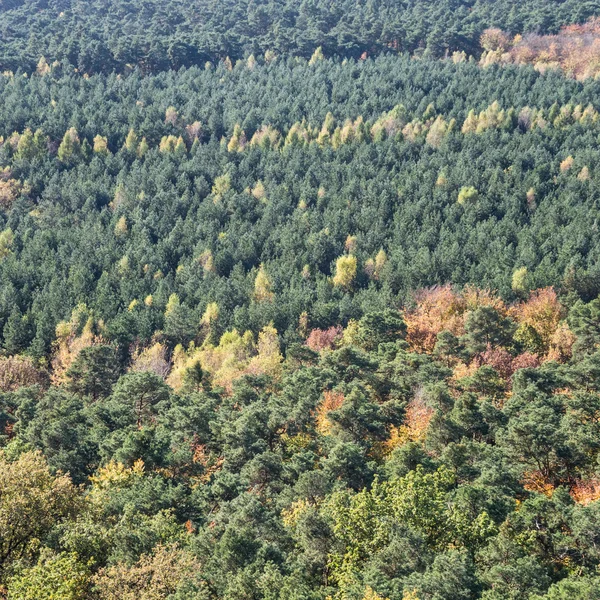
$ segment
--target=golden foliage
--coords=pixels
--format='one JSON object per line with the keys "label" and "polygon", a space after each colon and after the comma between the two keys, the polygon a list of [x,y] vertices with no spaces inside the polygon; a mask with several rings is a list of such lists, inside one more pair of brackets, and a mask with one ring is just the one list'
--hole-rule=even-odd
{"label": "golden foliage", "polygon": [[258,337],[257,348],[258,353],[250,361],[246,369],[248,373],[256,375],[261,374],[265,374],[277,378],[281,375],[283,358],[281,354],[278,333],[271,323],[263,328],[259,333]]}
{"label": "golden foliage", "polygon": [[327,415],[332,411],[339,409],[342,405],[345,399],[344,395],[342,393],[334,391],[325,391],[323,395],[323,399],[317,407],[315,419],[316,427],[317,431],[322,435],[329,435],[333,425]]}
{"label": "golden foliage", "polygon": [[307,145],[311,140],[316,138],[317,136],[316,132],[304,121],[294,123],[289,130],[285,140],[285,145]]}
{"label": "golden foliage", "polygon": [[138,145],[138,137],[134,130],[130,129],[126,138],[123,148],[132,154],[135,153]]}
{"label": "golden foliage", "polygon": [[526,267],[521,267],[513,272],[511,285],[513,292],[520,295],[527,293],[528,279],[528,271]]}
{"label": "golden foliage", "polygon": [[220,471],[224,462],[224,457],[213,457],[207,449],[205,444],[198,443],[197,440],[192,440],[191,447],[193,453],[192,462],[196,464],[200,464],[204,469],[204,473],[199,477],[199,481],[203,483],[207,483],[213,475]]}
{"label": "golden foliage", "polygon": [[247,140],[245,132],[241,129],[240,125],[236,123],[230,140],[227,145],[228,152],[240,152],[244,150],[247,144]]}
{"label": "golden foliage", "polygon": [[464,296],[454,291],[450,285],[446,285],[425,289],[415,294],[416,305],[414,309],[406,310],[404,314],[404,319],[407,325],[407,339],[412,351],[432,353],[435,346],[437,335],[441,330],[447,330],[456,335],[462,335],[464,331],[464,322],[463,315],[466,310],[466,301]]}
{"label": "golden foliage", "polygon": [[265,200],[266,192],[263,182],[259,180],[252,189],[251,193],[254,198],[258,200],[263,201]]}
{"label": "golden foliage", "polygon": [[218,320],[220,311],[217,302],[212,302],[208,303],[206,308],[201,319],[201,323],[205,325],[209,326]]}
{"label": "golden foliage", "polygon": [[310,506],[307,500],[303,499],[299,499],[291,504],[289,508],[282,510],[282,521],[285,526],[289,528],[294,528],[302,515]]}
{"label": "golden foliage", "polygon": [[587,166],[584,166],[579,173],[577,177],[579,181],[587,181],[590,179],[590,175],[589,170]]}
{"label": "golden foliage", "polygon": [[0,178],[0,208],[7,210],[10,208],[21,192],[22,188],[21,184],[17,180],[9,178],[7,179]]}
{"label": "golden foliage", "polygon": [[448,131],[448,124],[441,115],[438,115],[433,123],[432,123],[426,136],[426,143],[435,148],[439,148],[441,145]]}
{"label": "golden foliage", "polygon": [[374,141],[377,141],[383,138],[393,138],[402,132],[407,123],[406,108],[402,105],[396,105],[393,109],[388,112],[383,114],[374,124],[371,129],[371,135]]}
{"label": "golden foliage", "polygon": [[231,188],[231,177],[229,173],[216,177],[213,183],[212,189],[212,193],[214,197],[214,201],[215,203],[221,200],[224,194],[226,194]]}
{"label": "golden foliage", "polygon": [[94,475],[90,476],[90,480],[92,487],[90,488],[89,497],[93,499],[97,495],[103,493],[103,491],[116,487],[121,487],[129,484],[134,479],[143,477],[145,470],[144,462],[138,458],[131,467],[127,467],[123,464],[115,461],[111,461],[104,466],[99,468]]}
{"label": "golden foliage", "polygon": [[460,292],[456,291],[449,285],[424,289],[416,292],[414,296],[415,306],[405,311],[403,316],[407,326],[407,340],[412,351],[423,353],[431,353],[434,349],[438,334],[444,329],[459,337],[465,333],[464,327],[467,313],[482,307],[493,307],[501,316],[507,316],[508,310],[503,300],[490,290],[476,288],[472,286],[467,286]]}
{"label": "golden foliage", "polygon": [[[173,135],[162,136],[159,146],[159,151],[162,153],[171,153],[182,154],[188,151],[186,147],[182,136],[177,137]],[[141,141],[144,142],[145,138]]]}
{"label": "golden foliage", "polygon": [[357,268],[357,260],[355,256],[351,255],[342,256],[337,259],[336,264],[335,274],[333,278],[333,284],[337,287],[350,288],[356,276]]}
{"label": "golden foliage", "polygon": [[56,328],[56,338],[52,360],[52,374],[51,379],[54,386],[64,382],[66,373],[81,351],[85,348],[103,343],[102,337],[95,332],[96,325],[91,313],[84,304],[80,304],[73,310],[70,321],[59,322]]}
{"label": "golden foliage", "polygon": [[511,43],[511,40],[508,34],[497,28],[487,28],[482,34],[480,38],[480,44],[484,50],[491,51],[498,51],[496,50],[506,51],[509,47]]}
{"label": "golden foliage", "polygon": [[205,273],[212,272],[215,270],[214,265],[214,261],[212,253],[209,249],[205,249],[196,259],[203,269]]}
{"label": "golden foliage", "polygon": [[534,188],[530,188],[527,193],[526,196],[527,204],[529,209],[532,210],[536,208],[536,199],[535,190]]}
{"label": "golden foliage", "polygon": [[165,114],[165,123],[172,124],[170,125],[174,125],[176,124],[179,117],[178,112],[175,107],[171,106],[170,106],[166,109]]}
{"label": "golden foliage", "polygon": [[125,237],[128,232],[128,227],[127,220],[125,216],[121,216],[115,225],[114,233],[117,238]]}
{"label": "golden foliage", "polygon": [[481,289],[468,285],[462,290],[462,297],[464,298],[466,305],[466,311],[472,311],[482,307],[489,307],[494,308],[497,312],[503,316],[507,316],[507,308],[503,300],[497,295],[489,289]]}
{"label": "golden foliage", "polygon": [[477,130],[478,122],[478,118],[474,110],[472,108],[468,113],[461,130],[463,134],[475,133]]}
{"label": "golden foliage", "polygon": [[472,186],[463,186],[460,190],[457,199],[457,203],[461,205],[467,205],[476,203],[479,196],[478,190]]}
{"label": "golden foliage", "polygon": [[31,547],[36,542],[53,527],[64,519],[74,515],[79,502],[79,492],[67,475],[59,474],[55,476],[51,473],[45,459],[40,452],[27,452],[22,454],[14,461],[8,461],[4,453],[0,451],[0,554],[3,560],[3,567],[7,567],[11,560],[27,555]]}
{"label": "golden foliage", "polygon": [[37,75],[42,76],[42,77],[46,75],[51,72],[51,68],[48,64],[46,59],[43,55],[38,62],[36,70]]}
{"label": "golden foliage", "polygon": [[97,154],[105,155],[109,154],[108,146],[108,142],[106,137],[98,135],[95,135],[93,142],[93,152]]}
{"label": "golden foliage", "polygon": [[170,295],[165,308],[164,315],[167,316],[173,313],[180,305],[180,300],[177,294],[174,293]]}
{"label": "golden foliage", "polygon": [[257,345],[254,341],[251,331],[246,331],[242,336],[236,329],[223,333],[217,347],[206,341],[199,349],[192,344],[186,351],[179,345],[175,350],[172,357],[173,367],[167,379],[167,383],[173,388],[178,389],[183,385],[183,378],[185,373],[193,364],[198,362],[204,372],[209,374],[215,385],[224,387],[227,391],[231,391],[233,382],[245,375],[250,374],[258,375],[263,374],[276,378],[281,376],[283,358],[280,352],[278,332],[270,323],[259,332]]}
{"label": "golden foliage", "polygon": [[477,361],[473,361],[469,363],[458,362],[453,369],[452,381],[457,381],[463,378],[473,376],[480,366],[480,365]]}
{"label": "golden foliage", "polygon": [[309,65],[313,65],[320,61],[324,60],[325,56],[324,58],[323,50],[321,46],[320,46],[315,49],[315,50],[309,61]]}
{"label": "golden foliage", "polygon": [[597,478],[593,478],[585,481],[579,479],[571,489],[571,495],[576,502],[583,505],[586,505],[596,501],[600,500],[600,480]]}
{"label": "golden foliage", "polygon": [[561,321],[550,339],[549,348],[547,356],[547,360],[553,360],[560,363],[565,363],[571,358],[573,345],[576,340],[576,336],[570,329],[566,321]]}
{"label": "golden foliage", "polygon": [[341,326],[333,326],[325,330],[319,329],[317,328],[312,330],[306,340],[305,344],[311,349],[318,352],[325,350],[331,350],[336,346],[343,334],[343,330]]}
{"label": "golden foliage", "polygon": [[420,442],[424,440],[431,420],[434,414],[434,410],[428,406],[422,393],[417,392],[414,397],[408,404],[405,410],[404,420],[402,425],[398,427],[391,427],[390,436],[385,443],[384,453],[388,453],[395,448],[403,445],[408,442]]}
{"label": "golden foliage", "polygon": [[254,133],[250,141],[250,146],[257,146],[263,148],[278,148],[281,142],[281,135],[278,130],[269,125],[264,125]]}
{"label": "golden foliage", "polygon": [[533,64],[535,68],[541,72],[551,69],[561,69],[570,76],[579,80],[595,77],[600,73],[600,21],[599,17],[593,17],[586,24],[565,26],[556,35],[538,35],[530,34],[524,37],[518,36],[513,40],[512,47],[500,56],[503,61],[519,64]]}
{"label": "golden foliage", "polygon": [[196,121],[191,124],[187,125],[185,128],[187,138],[192,145],[194,141],[199,140],[203,129],[202,124],[198,121]]}
{"label": "golden foliage", "polygon": [[528,471],[523,474],[523,487],[528,491],[536,492],[548,496],[546,497],[551,497],[555,489],[553,485],[545,479],[543,475],[538,471]]}
{"label": "golden foliage", "polygon": [[184,583],[190,580],[195,580],[200,583],[198,575],[202,566],[193,555],[174,544],[166,546],[160,545],[154,548],[151,554],[141,556],[138,562],[130,566],[124,563],[120,563],[101,569],[94,578],[97,593],[100,600],[163,600],[176,593],[179,587]]}
{"label": "golden foliage", "polygon": [[363,598],[362,600],[390,600],[387,598],[385,598],[373,590],[370,586],[366,586]]}
{"label": "golden foliage", "polygon": [[560,164],[560,171],[564,173],[572,168],[574,161],[573,157],[571,156],[567,156]]}
{"label": "golden foliage", "polygon": [[351,253],[356,251],[357,243],[357,236],[353,235],[348,235],[345,242],[344,247],[346,251],[346,252]]}
{"label": "golden foliage", "polygon": [[542,346],[541,350],[545,353],[549,350],[554,337],[561,321],[565,315],[564,309],[560,303],[557,295],[555,291],[552,287],[548,287],[532,291],[527,300],[516,305],[510,309],[510,316],[514,319],[521,325],[526,325],[532,327],[540,337]]}
{"label": "golden foliage", "polygon": [[137,156],[140,158],[144,157],[147,152],[148,152],[149,148],[149,146],[147,141],[145,137],[143,137],[138,146],[137,151]]}
{"label": "golden foliage", "polygon": [[254,299],[258,302],[263,302],[272,301],[274,297],[274,293],[273,293],[270,280],[264,268],[264,264],[261,264],[257,273],[254,284]]}

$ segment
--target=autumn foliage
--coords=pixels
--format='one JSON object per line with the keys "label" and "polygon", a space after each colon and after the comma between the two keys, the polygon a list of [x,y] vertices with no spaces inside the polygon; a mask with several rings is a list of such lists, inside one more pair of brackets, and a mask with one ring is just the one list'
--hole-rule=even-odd
{"label": "autumn foliage", "polygon": [[336,343],[342,336],[343,330],[340,326],[335,326],[324,330],[316,328],[311,331],[305,343],[311,349],[318,352],[327,349],[332,349],[335,347]]}
{"label": "autumn foliage", "polygon": [[389,438],[386,442],[386,450],[389,451],[408,442],[421,442],[425,437],[431,420],[434,414],[434,410],[428,405],[424,396],[422,393],[417,393],[410,401],[406,407],[403,422],[399,427],[392,427]]}
{"label": "autumn foliage", "polygon": [[445,285],[422,290],[415,295],[416,306],[412,309],[405,312],[404,316],[407,326],[407,340],[413,349],[418,352],[432,352],[435,346],[437,334],[443,330],[447,330],[456,335],[464,334],[464,314],[466,310],[466,302],[464,297],[449,285]]}
{"label": "autumn foliage", "polygon": [[505,33],[497,29],[486,29],[481,37],[480,43],[484,50],[481,61],[484,66],[496,62],[522,64],[532,64],[538,70],[543,72],[549,69],[560,69],[573,78],[580,80],[596,77],[600,72],[600,18],[594,17],[584,24],[564,26],[556,35],[541,35],[530,33],[523,36],[519,35],[512,39]]}
{"label": "autumn foliage", "polygon": [[329,413],[340,408],[344,402],[345,398],[342,393],[334,391],[325,391],[323,394],[323,399],[317,408],[315,420],[317,431],[323,435],[327,435],[331,430],[332,424],[328,417]]}

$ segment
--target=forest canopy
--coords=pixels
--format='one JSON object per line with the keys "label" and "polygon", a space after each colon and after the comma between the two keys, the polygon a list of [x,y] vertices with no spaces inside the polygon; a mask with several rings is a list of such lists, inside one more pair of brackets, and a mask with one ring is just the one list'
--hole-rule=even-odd
{"label": "forest canopy", "polygon": [[136,66],[148,73],[228,59],[234,61],[250,56],[300,56],[308,59],[320,47],[326,56],[354,57],[386,53],[426,51],[435,57],[462,50],[471,55],[481,52],[479,37],[486,28],[497,27],[515,35],[521,33],[555,34],[561,26],[584,22],[590,17],[600,15],[600,3],[596,0],[526,0],[516,3],[511,0],[356,0],[314,1],[196,0],[187,3],[180,0],[3,0],[0,4],[2,42],[0,46],[0,70],[34,71],[42,55],[49,64],[57,61],[69,63],[86,74],[121,72]]}
{"label": "forest canopy", "polygon": [[294,1],[0,0],[0,599],[12,600],[600,600],[600,212],[599,3],[543,0]]}

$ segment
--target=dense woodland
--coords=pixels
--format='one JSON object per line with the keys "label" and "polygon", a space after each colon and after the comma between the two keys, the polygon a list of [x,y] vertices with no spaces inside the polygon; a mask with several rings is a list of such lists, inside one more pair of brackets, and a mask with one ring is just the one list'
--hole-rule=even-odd
{"label": "dense woodland", "polygon": [[0,599],[17,600],[600,600],[600,81],[596,77],[600,44],[597,2],[270,2],[43,2],[0,1],[0,282]]}
{"label": "dense woodland", "polygon": [[357,57],[393,51],[426,52],[438,57],[455,50],[477,55],[481,50],[480,36],[487,27],[498,27],[513,35],[521,33],[555,34],[561,26],[582,22],[600,14],[600,2],[593,0],[404,0],[315,0],[300,2],[296,0],[194,0],[190,3],[179,0],[1,0],[0,5],[0,69],[33,71],[42,55],[49,61],[67,62],[85,73],[124,71],[137,66],[145,73],[227,59],[238,60],[252,54],[290,55],[308,58],[321,46],[327,56]]}

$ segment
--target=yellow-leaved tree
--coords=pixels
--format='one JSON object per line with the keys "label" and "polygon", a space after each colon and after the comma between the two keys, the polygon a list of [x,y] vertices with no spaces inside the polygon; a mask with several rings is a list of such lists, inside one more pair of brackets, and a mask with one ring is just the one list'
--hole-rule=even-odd
{"label": "yellow-leaved tree", "polygon": [[67,475],[59,474],[53,476],[45,459],[40,452],[27,452],[21,455],[15,460],[10,460],[5,452],[0,452],[0,586],[8,567],[15,561],[27,557],[35,551],[39,544],[51,529],[64,520],[76,514],[79,504],[79,492]]}
{"label": "yellow-leaved tree", "polygon": [[266,272],[263,264],[261,264],[257,273],[254,284],[254,299],[258,302],[264,302],[273,300],[274,294],[272,288],[271,282]]}
{"label": "yellow-leaved tree", "polygon": [[347,289],[351,287],[356,276],[357,268],[357,258],[353,255],[345,255],[337,258],[335,272],[333,279],[333,284],[337,287],[341,287]]}
{"label": "yellow-leaved tree", "polygon": [[90,564],[81,561],[76,553],[57,553],[45,547],[41,552],[37,563],[30,567],[19,571],[10,578],[7,587],[7,600],[52,600],[60,598],[60,600],[79,600],[90,597],[91,587],[91,577]]}

